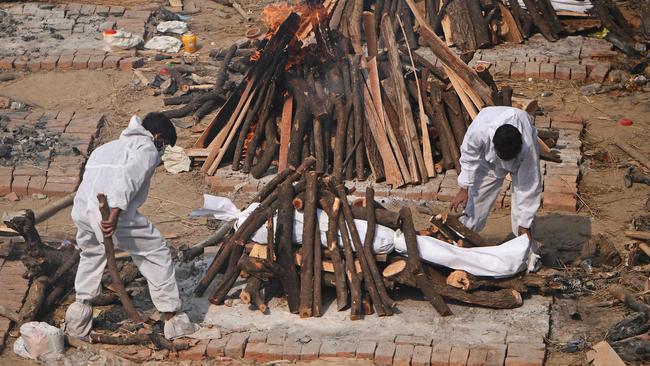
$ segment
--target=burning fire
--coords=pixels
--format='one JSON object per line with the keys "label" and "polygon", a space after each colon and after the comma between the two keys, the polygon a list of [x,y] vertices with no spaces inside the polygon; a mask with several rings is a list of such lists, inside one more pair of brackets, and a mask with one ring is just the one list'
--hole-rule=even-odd
{"label": "burning fire", "polygon": [[292,12],[296,12],[301,17],[301,24],[297,33],[298,39],[304,41],[315,26],[329,20],[329,13],[327,8],[321,4],[300,4],[292,7],[286,3],[278,3],[269,5],[262,10],[261,15],[262,21],[268,26],[269,30],[267,34],[267,38],[275,34],[280,26]]}

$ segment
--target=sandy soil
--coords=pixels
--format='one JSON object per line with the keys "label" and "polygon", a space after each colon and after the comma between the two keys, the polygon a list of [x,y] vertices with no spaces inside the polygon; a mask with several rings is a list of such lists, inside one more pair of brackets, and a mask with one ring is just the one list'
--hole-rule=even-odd
{"label": "sandy soil", "polygon": [[[576,259],[582,245],[592,234],[607,233],[621,250],[629,242],[623,235],[633,216],[644,212],[644,203],[650,192],[650,186],[635,185],[630,189],[624,188],[622,178],[628,157],[611,143],[619,138],[650,156],[650,147],[647,143],[649,126],[650,98],[649,94],[607,95],[584,97],[579,94],[579,85],[566,82],[546,83],[510,83],[516,92],[538,100],[546,111],[585,117],[588,122],[585,136],[586,150],[590,155],[607,157],[606,161],[587,158],[579,190],[582,207],[577,215],[540,212],[536,235],[544,245],[558,249],[559,258],[568,265]],[[107,115],[107,125],[103,128],[99,143],[116,138],[132,114],[144,114],[162,109],[162,98],[150,96],[134,87],[132,73],[117,71],[76,71],[27,74],[13,81],[0,83],[0,94],[27,99],[48,109],[69,109],[94,111]],[[207,191],[202,179],[194,172],[172,175],[160,167],[154,177],[149,199],[142,210],[170,240],[171,245],[192,244],[210,233],[203,220],[186,220],[187,215],[192,208],[201,206],[203,193]],[[627,311],[621,306],[612,308],[589,308],[583,305],[608,298],[606,291],[601,289],[588,296],[579,299],[582,321],[571,320],[561,309],[564,299],[557,299],[553,312],[548,365],[585,364],[584,353],[561,353],[559,344],[575,336],[584,336],[589,343],[600,341],[608,328]],[[203,9],[202,13],[191,18],[189,27],[197,33],[206,53],[211,49],[225,46],[242,37],[248,26],[237,14],[210,0],[196,0],[196,4]],[[74,236],[74,228],[69,218],[69,210],[65,210],[39,227],[42,234],[62,238]],[[507,234],[503,227],[509,227],[508,211],[498,211],[492,214],[485,234],[490,239],[503,239]],[[0,199],[0,212],[26,208],[35,208],[48,202],[25,198],[18,202],[10,202]],[[179,130],[179,145],[190,146],[197,136],[186,130]],[[126,5],[144,5],[150,3],[140,0],[118,1],[88,1],[80,2]],[[268,1],[249,1],[241,1],[245,8],[256,14]],[[633,119],[634,125],[624,128],[616,123],[622,117]],[[144,73],[152,77],[161,64],[148,64]],[[218,18],[213,12],[216,8],[233,15],[228,19]],[[542,91],[552,92],[551,97],[540,97]],[[243,197],[237,204],[245,203]]]}

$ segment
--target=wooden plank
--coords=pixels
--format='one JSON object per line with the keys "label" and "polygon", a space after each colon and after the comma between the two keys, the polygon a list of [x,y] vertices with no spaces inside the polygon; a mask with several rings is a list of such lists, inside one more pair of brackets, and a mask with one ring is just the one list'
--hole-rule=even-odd
{"label": "wooden plank", "polygon": [[291,95],[287,95],[284,102],[282,112],[282,116],[280,126],[280,142],[278,166],[278,171],[282,171],[287,168],[288,160],[288,155],[292,121],[293,113],[293,98]]}
{"label": "wooden plank", "polygon": [[502,18],[503,23],[507,26],[507,31],[503,35],[507,42],[518,43],[523,43],[524,39],[510,10],[510,9],[501,2],[498,2]]}
{"label": "wooden plank", "polygon": [[185,148],[184,150],[186,155],[191,158],[207,157],[209,154],[209,150],[206,148]]}
{"label": "wooden plank", "polygon": [[424,17],[418,9],[413,0],[405,0],[407,4],[413,13],[420,27],[418,31],[422,37],[422,39],[443,64],[447,66],[451,70],[462,80],[468,85],[471,85],[475,94],[487,105],[495,105],[492,96],[492,89],[486,83],[482,81],[478,75],[444,44],[431,28],[424,18]]}
{"label": "wooden plank", "polygon": [[183,6],[183,1],[181,0],[169,0],[169,5],[172,7],[178,8],[182,8]]}
{"label": "wooden plank", "polygon": [[[478,113],[477,107],[474,103],[472,98],[465,92],[471,89],[462,82],[462,80],[455,75],[451,69],[450,69],[444,64],[444,68],[449,77],[450,81],[452,84],[455,90],[469,114],[472,119],[474,119]],[[479,108],[482,108],[482,104]]]}

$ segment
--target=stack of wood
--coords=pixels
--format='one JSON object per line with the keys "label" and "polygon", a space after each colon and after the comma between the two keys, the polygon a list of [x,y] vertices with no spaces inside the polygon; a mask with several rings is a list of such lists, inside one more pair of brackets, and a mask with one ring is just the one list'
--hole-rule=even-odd
{"label": "stack of wood", "polygon": [[[291,167],[277,175],[255,199],[259,204],[238,229],[224,241],[207,271],[195,290],[195,296],[202,296],[210,284],[222,273],[208,301],[217,305],[223,304],[239,276],[246,278],[246,285],[240,295],[243,302],[255,305],[261,312],[266,312],[268,295],[265,291],[275,281],[279,282],[287,297],[289,310],[303,317],[322,316],[322,286],[335,287],[338,312],[349,307],[351,319],[359,319],[362,315],[375,313],[380,317],[394,314],[395,304],[388,291],[398,285],[415,287],[421,290],[425,297],[442,316],[452,314],[444,299],[493,308],[512,308],[522,305],[521,293],[528,291],[528,287],[545,287],[543,279],[529,275],[503,280],[477,278],[465,272],[433,267],[421,260],[417,242],[417,234],[410,209],[405,207],[398,212],[390,211],[374,201],[374,189],[367,188],[365,199],[351,205],[346,198],[349,193],[343,184],[334,177],[320,175],[312,168],[316,160],[310,156],[298,169]],[[484,240],[454,219],[434,217],[435,225],[419,234],[438,237],[454,243],[464,242],[464,246],[487,245]],[[408,257],[396,255],[379,255],[372,251],[377,224],[402,230],[405,237]],[[295,209],[304,214],[301,245],[296,247],[292,241]],[[317,211],[320,207],[328,216],[327,243],[322,246]],[[265,245],[248,241],[264,224],[269,234]],[[363,239],[354,223],[354,219],[366,221],[369,229]]]}
{"label": "stack of wood", "polygon": [[[320,5],[306,5],[295,8],[278,5],[268,7],[262,14],[270,28],[258,51],[252,57],[254,63],[243,80],[225,102],[187,155],[203,163],[202,173],[212,175],[227,162],[233,170],[240,170],[257,178],[273,171],[281,171],[290,165],[297,166],[309,156],[316,157],[315,171],[320,174],[328,173],[337,178],[365,180],[371,173],[376,181],[385,181],[395,187],[423,183],[446,169],[459,167],[459,148],[468,125],[481,108],[488,105],[510,105],[511,89],[498,90],[486,68],[472,69],[440,40],[410,0],[406,2],[411,12],[404,18],[384,7],[382,12],[364,11],[362,2],[328,0]],[[411,50],[418,42],[412,43],[414,20],[419,23],[419,42],[426,45],[440,62],[436,67],[430,58],[415,55]],[[236,48],[232,48],[225,58],[238,52]]]}

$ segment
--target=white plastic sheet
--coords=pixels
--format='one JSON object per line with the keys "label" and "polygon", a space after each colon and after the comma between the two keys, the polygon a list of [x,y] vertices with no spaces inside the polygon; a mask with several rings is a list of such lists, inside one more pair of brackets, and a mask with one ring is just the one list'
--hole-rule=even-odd
{"label": "white plastic sheet", "polygon": [[161,33],[167,33],[182,34],[188,31],[188,27],[186,22],[178,21],[165,21],[167,22],[162,22],[157,25],[157,31]]}
{"label": "white plastic sheet", "polygon": [[181,172],[186,172],[190,170],[191,161],[185,152],[183,148],[177,145],[178,146],[167,146],[161,158],[164,164],[165,169],[169,172],[173,174],[177,174]]}
{"label": "white plastic sheet", "polygon": [[173,37],[169,36],[157,36],[150,39],[144,46],[145,48],[150,49],[157,50],[166,53],[175,53],[179,51],[182,45],[181,41]]}
{"label": "white plastic sheet", "polygon": [[[531,244],[527,236],[523,235],[497,246],[470,248],[461,248],[428,236],[417,236],[421,259],[430,263],[468,272],[477,276],[509,277],[527,269],[531,271],[535,271],[540,258],[535,252],[537,247]],[[237,220],[234,228],[238,228],[260,204],[255,202],[241,212],[236,207],[228,198],[204,195],[204,207],[198,210],[194,210],[192,215],[202,214],[212,214],[216,218],[222,220]],[[374,253],[389,253],[395,250],[400,254],[406,254],[406,246],[403,234],[400,230],[396,231],[377,224],[373,246]],[[303,212],[294,211],[293,242],[301,245],[304,220]],[[325,248],[327,244],[326,238],[328,223],[328,217],[320,208],[317,212],[321,243]],[[266,245],[267,239],[267,230],[265,224],[255,232],[251,239],[256,242]],[[366,220],[354,220],[362,242],[366,234],[367,224]],[[343,246],[340,238],[339,245]],[[275,215],[274,222],[278,219]]]}
{"label": "white plastic sheet", "polygon": [[[64,350],[64,342],[63,331],[44,322],[29,322],[24,324],[20,328],[21,338],[24,345],[24,349],[29,357],[33,359],[40,359],[61,354]],[[21,348],[17,353],[24,357]]]}
{"label": "white plastic sheet", "polygon": [[[580,13],[587,13],[593,6],[590,1],[580,0],[551,0],[551,4],[556,11],[570,11]],[[525,9],[525,5],[523,0],[518,0],[521,6]]]}

